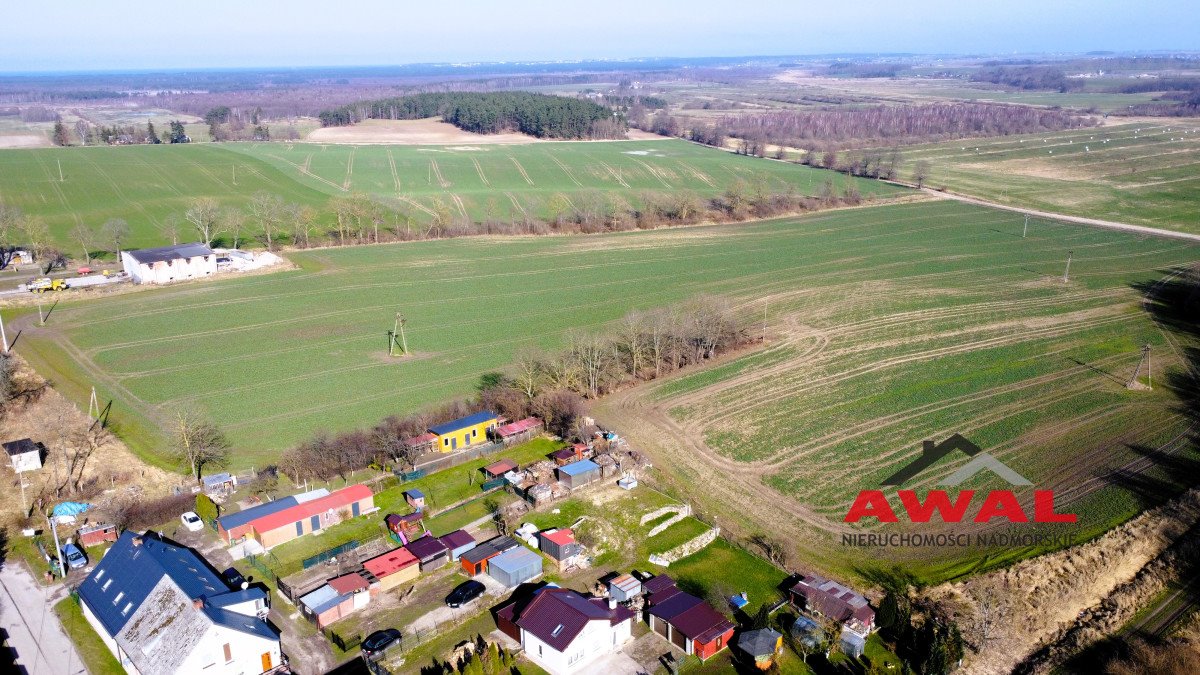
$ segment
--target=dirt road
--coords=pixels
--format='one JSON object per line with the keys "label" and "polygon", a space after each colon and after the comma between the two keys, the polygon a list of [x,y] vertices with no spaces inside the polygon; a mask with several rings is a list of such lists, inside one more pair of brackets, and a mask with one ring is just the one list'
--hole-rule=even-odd
{"label": "dirt road", "polygon": [[962,202],[1030,215],[1036,217],[1080,224],[1156,237],[1178,239],[1194,242],[1200,242],[1200,235],[1111,221],[1067,215],[1002,204],[945,191],[923,188],[924,192],[931,195]]}

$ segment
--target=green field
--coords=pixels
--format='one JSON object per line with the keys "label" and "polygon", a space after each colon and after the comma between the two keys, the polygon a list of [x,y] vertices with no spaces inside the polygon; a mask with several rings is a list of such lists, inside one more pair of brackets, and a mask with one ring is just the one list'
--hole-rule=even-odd
{"label": "green field", "polygon": [[[797,219],[572,238],[491,237],[293,253],[299,271],[173,287],[61,305],[43,330],[9,313],[10,327],[24,330],[17,347],[66,394],[83,404],[92,384],[115,404],[111,418],[137,451],[151,459],[162,457],[154,422],[165,404],[204,409],[233,437],[237,466],[268,464],[281,450],[319,431],[339,432],[471,392],[481,373],[504,367],[521,345],[560,346],[569,329],[599,330],[631,309],[658,307],[702,293],[730,296],[757,323],[766,298],[770,327],[766,349],[600,402],[601,417],[657,456],[656,467],[703,503],[711,502],[736,531],[781,528],[798,543],[812,541],[811,525],[839,521],[853,493],[875,484],[919,451],[921,440],[961,432],[1032,478],[1068,491],[1085,514],[1079,534],[1093,534],[1140,509],[1138,495],[1118,489],[1096,490],[1097,474],[1139,457],[1137,447],[1160,447],[1188,426],[1167,378],[1182,367],[1176,348],[1146,315],[1137,286],[1152,283],[1198,255],[1194,245],[1072,225],[1035,222],[1024,239],[1020,215],[950,202],[929,202],[827,212]],[[388,359],[385,334],[397,309],[407,315],[413,358]],[[1124,388],[1145,343],[1155,350],[1154,391],[1133,393]],[[957,559],[927,562],[931,575],[954,575]],[[1068,250],[1074,251],[1069,284],[1060,279]],[[723,480],[704,479],[716,464]],[[915,484],[932,486],[935,474]]]}
{"label": "green field", "polygon": [[[171,243],[158,228],[171,213],[181,217],[192,198],[215,197],[225,206],[244,207],[256,191],[264,190],[292,202],[317,207],[325,232],[335,220],[328,204],[333,197],[362,193],[376,196],[394,208],[383,227],[394,230],[420,227],[438,212],[453,220],[508,222],[512,218],[547,218],[600,197],[637,207],[643,191],[666,194],[687,190],[705,198],[720,195],[735,179],[779,193],[818,194],[825,180],[833,179],[839,190],[852,183],[865,195],[895,195],[900,189],[875,181],[851,179],[825,171],[736,155],[675,140],[641,142],[538,143],[509,146],[362,146],[291,143],[246,143],[0,150],[0,200],[46,219],[61,246],[80,255],[67,233],[79,222],[97,229],[109,218],[123,218],[134,232],[126,246],[141,247]],[[257,228],[251,221],[246,236]]]}
{"label": "green field", "polygon": [[912,146],[903,150],[907,166],[924,159],[933,167],[927,185],[1011,205],[1200,234],[1200,220],[1196,218],[1195,196],[1200,188],[1200,126],[1190,120],[1166,119],[1152,123],[1131,123],[1098,128]]}

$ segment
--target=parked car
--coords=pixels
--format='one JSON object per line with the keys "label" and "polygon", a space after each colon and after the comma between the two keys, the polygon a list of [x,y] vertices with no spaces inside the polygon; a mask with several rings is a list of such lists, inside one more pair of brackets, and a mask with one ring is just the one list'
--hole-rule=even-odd
{"label": "parked car", "polygon": [[202,530],[204,526],[203,522],[195,512],[188,511],[181,515],[181,521],[185,528],[193,532]]}
{"label": "parked car", "polygon": [[392,628],[375,631],[366,637],[361,644],[362,653],[368,656],[379,653],[384,651],[398,641],[401,636],[401,631]]}
{"label": "parked car", "polygon": [[70,569],[77,569],[85,567],[88,561],[85,555],[77,546],[72,543],[67,543],[63,548],[62,553],[62,557],[66,560],[67,564]]}
{"label": "parked car", "polygon": [[247,579],[235,567],[230,567],[223,572],[222,574],[227,584],[232,588],[242,588],[244,583],[247,583]]}
{"label": "parked car", "polygon": [[474,580],[468,580],[455,588],[446,598],[446,605],[452,608],[457,608],[467,604],[482,595],[485,590],[485,586],[481,582]]}

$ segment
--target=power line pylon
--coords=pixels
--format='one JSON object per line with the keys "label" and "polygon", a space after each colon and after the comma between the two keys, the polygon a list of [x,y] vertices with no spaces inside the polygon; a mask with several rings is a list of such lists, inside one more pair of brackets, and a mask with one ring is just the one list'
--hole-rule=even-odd
{"label": "power line pylon", "polygon": [[[1151,350],[1150,345],[1146,344],[1141,347],[1141,358],[1133,375],[1127,384],[1127,389],[1152,389],[1152,377],[1150,369],[1150,352]],[[1147,375],[1147,383],[1143,385],[1138,379],[1143,367],[1144,365]]]}

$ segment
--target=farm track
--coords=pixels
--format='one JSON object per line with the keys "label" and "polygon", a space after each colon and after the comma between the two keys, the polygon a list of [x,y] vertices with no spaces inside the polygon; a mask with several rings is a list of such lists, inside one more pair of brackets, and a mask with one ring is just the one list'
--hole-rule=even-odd
{"label": "farm track", "polygon": [[[568,166],[555,156],[553,155],[549,155],[550,158],[564,173],[577,187],[584,187],[582,183],[576,178]],[[524,174],[523,169],[522,172]]]}
{"label": "farm track", "polygon": [[535,186],[534,181],[530,177],[524,168],[516,158],[510,156],[509,158],[520,174],[527,183],[531,186]]}
{"label": "farm track", "polygon": [[394,186],[398,197],[402,191],[402,185],[396,165],[394,155],[389,147],[386,151],[386,153]]}
{"label": "farm track", "polygon": [[471,160],[483,185],[486,187],[491,187],[491,183],[487,178],[481,165],[476,158],[472,157]]}

